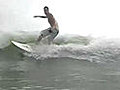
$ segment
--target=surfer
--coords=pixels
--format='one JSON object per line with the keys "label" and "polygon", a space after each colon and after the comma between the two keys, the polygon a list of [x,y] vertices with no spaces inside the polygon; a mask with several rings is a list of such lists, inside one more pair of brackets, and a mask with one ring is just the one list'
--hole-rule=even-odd
{"label": "surfer", "polygon": [[40,32],[40,35],[38,39],[37,40],[38,42],[42,40],[41,39],[47,36],[48,36],[49,45],[58,34],[59,33],[59,29],[58,24],[53,15],[49,12],[49,9],[46,5],[44,8],[44,12],[46,16],[34,16],[34,18],[38,18],[36,17],[43,18],[47,18],[48,20],[49,25],[50,23],[50,27]]}

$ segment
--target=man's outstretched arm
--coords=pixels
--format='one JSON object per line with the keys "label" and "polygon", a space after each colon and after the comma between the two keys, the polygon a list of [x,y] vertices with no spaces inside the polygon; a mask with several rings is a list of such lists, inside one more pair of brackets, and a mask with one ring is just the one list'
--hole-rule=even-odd
{"label": "man's outstretched arm", "polygon": [[45,16],[34,16],[34,18],[38,17],[43,18],[48,18]]}

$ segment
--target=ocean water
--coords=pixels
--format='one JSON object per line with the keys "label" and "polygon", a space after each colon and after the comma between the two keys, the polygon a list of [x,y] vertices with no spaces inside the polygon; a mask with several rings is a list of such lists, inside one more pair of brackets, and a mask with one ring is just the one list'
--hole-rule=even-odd
{"label": "ocean water", "polygon": [[[54,42],[54,44],[50,45],[45,44],[43,45],[34,45],[36,37],[37,37],[37,33],[19,32],[17,32],[13,34],[8,33],[6,38],[4,38],[5,34],[1,35],[0,42],[0,90],[120,90],[120,40],[118,39],[104,39],[98,38],[98,39],[90,37],[85,37],[77,35],[61,35],[56,38]],[[34,52],[28,53],[21,50],[16,47],[12,44],[10,42],[11,40],[20,41],[18,42],[28,43],[33,46],[34,50]]]}

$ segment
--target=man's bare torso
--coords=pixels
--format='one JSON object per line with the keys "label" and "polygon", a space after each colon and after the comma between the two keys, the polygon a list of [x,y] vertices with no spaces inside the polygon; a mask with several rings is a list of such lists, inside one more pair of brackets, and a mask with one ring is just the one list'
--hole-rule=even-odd
{"label": "man's bare torso", "polygon": [[57,22],[51,13],[50,13],[48,14],[47,15],[48,21],[51,27],[54,28],[58,29],[58,26]]}

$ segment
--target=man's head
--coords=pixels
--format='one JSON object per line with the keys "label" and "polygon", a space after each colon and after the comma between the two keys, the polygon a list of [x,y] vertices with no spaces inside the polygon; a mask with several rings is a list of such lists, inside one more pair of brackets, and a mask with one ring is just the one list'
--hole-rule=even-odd
{"label": "man's head", "polygon": [[49,9],[46,5],[44,8],[44,12],[45,14],[49,13]]}

